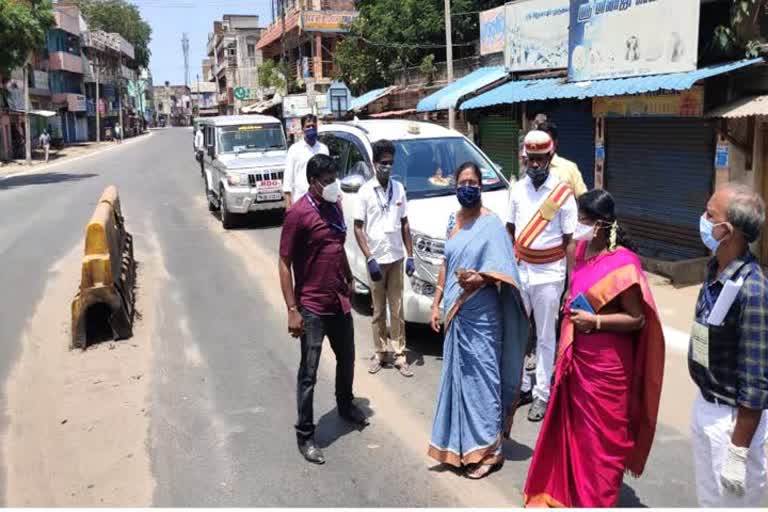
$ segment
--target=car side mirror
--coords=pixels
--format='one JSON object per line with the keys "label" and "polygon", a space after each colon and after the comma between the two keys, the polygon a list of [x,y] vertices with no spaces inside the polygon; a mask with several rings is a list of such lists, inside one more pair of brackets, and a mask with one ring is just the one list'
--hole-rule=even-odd
{"label": "car side mirror", "polygon": [[357,174],[353,174],[345,177],[341,180],[341,188],[343,192],[350,193],[354,193],[358,192],[366,180],[363,176]]}

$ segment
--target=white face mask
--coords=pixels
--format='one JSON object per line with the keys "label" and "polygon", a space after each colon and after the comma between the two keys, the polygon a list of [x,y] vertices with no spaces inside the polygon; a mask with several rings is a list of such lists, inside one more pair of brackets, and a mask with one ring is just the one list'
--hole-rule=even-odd
{"label": "white face mask", "polygon": [[596,225],[589,225],[583,224],[579,222],[576,227],[575,231],[573,235],[573,239],[577,241],[585,241],[590,242],[594,238],[596,229]]}
{"label": "white face mask", "polygon": [[324,200],[330,203],[337,203],[341,193],[340,184],[339,180],[335,180],[334,182],[330,184],[325,186],[322,191],[322,196]]}

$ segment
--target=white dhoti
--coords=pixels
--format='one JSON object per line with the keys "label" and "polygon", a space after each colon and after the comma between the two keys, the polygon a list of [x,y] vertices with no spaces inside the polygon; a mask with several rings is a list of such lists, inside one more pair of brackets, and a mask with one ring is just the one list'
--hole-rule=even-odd
{"label": "white dhoti", "polygon": [[[536,325],[537,342],[536,355],[537,362],[536,369],[536,384],[533,390],[533,396],[545,402],[549,402],[551,380],[554,366],[556,341],[557,337],[556,326],[561,298],[564,288],[564,281],[557,281],[548,283],[523,286],[521,292],[526,310],[529,315],[533,312]],[[525,371],[521,390],[525,392],[531,389],[531,376]]]}
{"label": "white dhoti", "polygon": [[763,501],[766,488],[766,459],[765,446],[768,441],[768,414],[764,411],[758,428],[754,436],[749,450],[746,470],[745,495],[740,497],[724,489],[720,480],[721,469],[727,453],[737,415],[737,408],[727,405],[707,402],[699,392],[693,406],[691,427],[694,462],[698,502],[701,507],[760,507],[766,505]]}

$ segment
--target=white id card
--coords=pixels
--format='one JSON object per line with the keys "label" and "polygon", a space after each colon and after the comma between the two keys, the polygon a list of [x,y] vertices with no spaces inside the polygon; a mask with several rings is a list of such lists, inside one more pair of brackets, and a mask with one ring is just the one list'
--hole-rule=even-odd
{"label": "white id card", "polygon": [[709,327],[694,321],[691,333],[692,359],[697,363],[708,369],[709,367]]}
{"label": "white id card", "polygon": [[744,283],[744,278],[742,277],[736,281],[728,280],[723,287],[711,311],[707,322],[709,325],[720,326],[722,325],[728,312],[736,299],[740,290]]}

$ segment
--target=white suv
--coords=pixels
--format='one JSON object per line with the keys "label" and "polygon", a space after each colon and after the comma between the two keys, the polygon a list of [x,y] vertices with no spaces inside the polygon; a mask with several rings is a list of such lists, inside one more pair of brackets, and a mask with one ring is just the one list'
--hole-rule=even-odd
{"label": "white suv", "polygon": [[[331,156],[340,167],[345,221],[352,228],[358,189],[374,175],[372,160],[372,144],[379,140],[387,139],[393,141],[396,151],[392,177],[405,185],[408,199],[408,215],[414,246],[416,273],[405,280],[404,295],[404,318],[409,322],[425,324],[429,322],[432,303],[444,249],[447,225],[450,214],[459,208],[455,195],[454,172],[463,163],[470,161],[476,163],[483,173],[483,204],[502,217],[507,207],[509,183],[500,170],[478,147],[460,133],[431,123],[397,120],[364,120],[320,125],[319,140],[327,145]],[[366,261],[354,237],[350,232],[346,241],[346,251],[359,293],[369,293],[370,284]]]}

